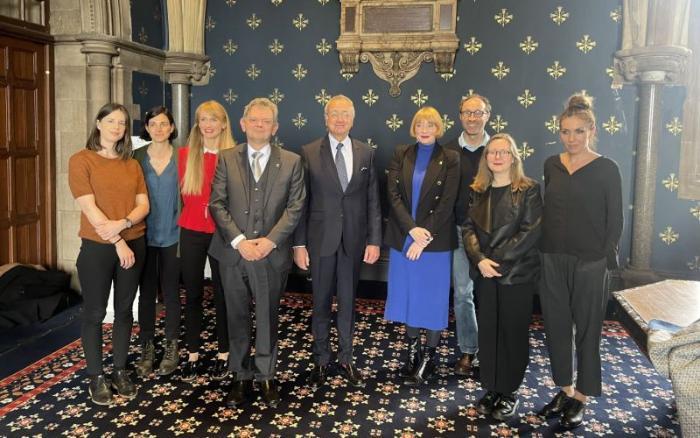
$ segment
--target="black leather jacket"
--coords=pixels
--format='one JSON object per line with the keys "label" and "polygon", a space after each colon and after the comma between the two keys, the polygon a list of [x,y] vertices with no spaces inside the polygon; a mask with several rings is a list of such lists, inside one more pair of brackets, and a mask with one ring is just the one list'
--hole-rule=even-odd
{"label": "black leather jacket", "polygon": [[499,283],[505,285],[520,284],[534,282],[538,279],[540,266],[538,243],[541,233],[541,225],[543,209],[539,184],[535,183],[530,188],[504,194],[493,210],[493,218],[491,204],[491,188],[483,193],[472,192],[472,201],[465,221],[462,226],[462,238],[468,255],[475,267],[483,258],[488,258],[500,264],[496,270],[503,276],[495,278]]}

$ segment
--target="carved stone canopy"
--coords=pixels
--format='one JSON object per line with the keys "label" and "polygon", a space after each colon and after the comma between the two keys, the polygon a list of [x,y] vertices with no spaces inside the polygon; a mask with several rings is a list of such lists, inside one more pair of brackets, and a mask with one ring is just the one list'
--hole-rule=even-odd
{"label": "carved stone canopy", "polygon": [[455,55],[459,47],[459,40],[456,34],[456,0],[341,0],[340,36],[336,43],[343,73],[358,73],[360,63],[370,63],[376,75],[390,84],[390,96],[397,97],[400,93],[400,84],[416,75],[423,62],[434,62],[436,73],[452,73]]}

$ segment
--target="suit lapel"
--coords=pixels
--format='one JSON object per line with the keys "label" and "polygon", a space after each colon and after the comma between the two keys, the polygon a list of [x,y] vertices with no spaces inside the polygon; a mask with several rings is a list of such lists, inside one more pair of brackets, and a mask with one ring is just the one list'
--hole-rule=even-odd
{"label": "suit lapel", "polygon": [[417,152],[416,153],[417,146],[414,145],[407,148],[403,162],[402,173],[403,180],[406,199],[410,212],[412,209],[412,190],[413,174],[415,169]]}
{"label": "suit lapel", "polygon": [[444,163],[444,155],[440,146],[436,143],[426,170],[422,184],[419,199],[419,204],[430,190],[439,175]]}
{"label": "suit lapel", "polygon": [[360,181],[360,172],[361,164],[363,160],[361,155],[362,151],[360,147],[349,137],[352,147],[352,153],[353,169],[351,178],[350,178],[346,192],[353,186],[353,181]]}
{"label": "suit lapel", "polygon": [[338,192],[342,193],[342,188],[333,156],[331,152],[330,141],[327,134],[320,143],[320,150],[319,150],[322,167],[327,173],[327,181],[332,181]]}
{"label": "suit lapel", "polygon": [[272,146],[271,149],[271,155],[266,166],[266,171],[268,172],[266,185],[265,189],[264,206],[265,208],[270,198],[270,194],[276,182],[279,172],[281,164],[280,153],[280,148]]}
{"label": "suit lapel", "polygon": [[236,162],[238,167],[241,183],[243,187],[243,192],[246,198],[246,205],[249,205],[249,194],[248,179],[247,174],[249,166],[247,156],[247,151],[248,145],[241,145],[240,150],[236,156]]}

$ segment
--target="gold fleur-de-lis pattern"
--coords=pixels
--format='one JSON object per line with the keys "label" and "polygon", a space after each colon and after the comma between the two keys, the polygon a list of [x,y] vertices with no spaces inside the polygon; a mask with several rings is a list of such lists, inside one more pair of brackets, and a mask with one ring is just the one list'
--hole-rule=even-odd
{"label": "gold fleur-de-lis pattern", "polygon": [[679,185],[679,181],[675,174],[676,173],[671,173],[664,179],[662,181],[663,186],[668,190],[672,192],[676,191],[678,189]]}
{"label": "gold fleur-de-lis pattern", "polygon": [[252,29],[254,30],[258,28],[262,23],[262,21],[254,12],[246,21],[247,25]]}
{"label": "gold fleur-de-lis pattern", "polygon": [[670,245],[676,242],[679,238],[679,233],[675,232],[671,226],[666,226],[666,227],[660,234],[659,232],[659,237],[666,245]]}
{"label": "gold fleur-de-lis pattern", "polygon": [[[416,76],[403,83],[399,97],[390,97],[387,83],[375,76],[369,63],[360,63],[358,72],[342,72],[336,47],[341,1],[311,0],[300,2],[281,0],[208,2],[205,20],[206,53],[211,60],[209,85],[192,87],[192,110],[205,99],[220,99],[230,111],[231,119],[239,118],[244,105],[254,97],[266,96],[280,105],[279,137],[292,151],[326,132],[322,113],[317,108],[331,96],[342,93],[354,101],[356,113],[352,136],[371,140],[377,148],[377,169],[384,171],[395,145],[411,141],[407,126],[419,106],[432,105],[449,120],[442,143],[458,137],[462,128],[457,108],[460,97],[475,92],[489,97],[493,108],[486,128],[490,132],[508,132],[516,138],[527,174],[540,180],[544,159],[563,150],[558,133],[558,116],[571,93],[583,90],[595,98],[598,134],[598,152],[617,161],[623,173],[624,205],[632,204],[638,104],[634,87],[614,88],[612,58],[620,46],[622,19],[622,0],[559,0],[555,2],[524,2],[520,0],[492,0],[488,2],[458,1],[457,35],[460,41],[452,71],[436,74],[433,62],[423,64]],[[661,205],[655,213],[654,243],[655,263],[664,266],[664,271],[687,270],[685,263],[698,253],[690,247],[700,245],[698,221],[689,211],[697,205],[678,199],[683,184],[679,174],[680,139],[683,132],[681,105],[669,106],[668,102],[679,102],[674,88],[673,99],[662,95],[664,119],[657,177],[657,202]],[[670,225],[680,236],[668,254],[667,245],[655,237]],[[626,214],[621,259],[629,257],[632,214]],[[148,21],[131,22],[135,41],[142,26],[149,32],[149,43],[154,38]],[[679,186],[672,192],[662,184],[673,173]],[[154,104],[161,87],[149,83]],[[253,16],[259,23],[255,30],[247,23]],[[234,126],[235,138],[240,141],[243,134]],[[134,102],[146,99],[135,92]]]}

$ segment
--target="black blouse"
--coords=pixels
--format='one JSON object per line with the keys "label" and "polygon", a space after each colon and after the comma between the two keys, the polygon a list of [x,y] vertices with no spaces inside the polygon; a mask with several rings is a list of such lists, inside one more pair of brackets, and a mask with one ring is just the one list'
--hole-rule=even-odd
{"label": "black blouse", "polygon": [[618,245],[623,226],[621,179],[619,168],[613,160],[600,156],[571,175],[561,161],[559,154],[548,158],[544,165],[545,186],[543,232],[541,247],[542,253],[558,253],[576,256],[585,261],[593,261],[607,258],[609,268],[613,269],[618,267],[617,256]]}

